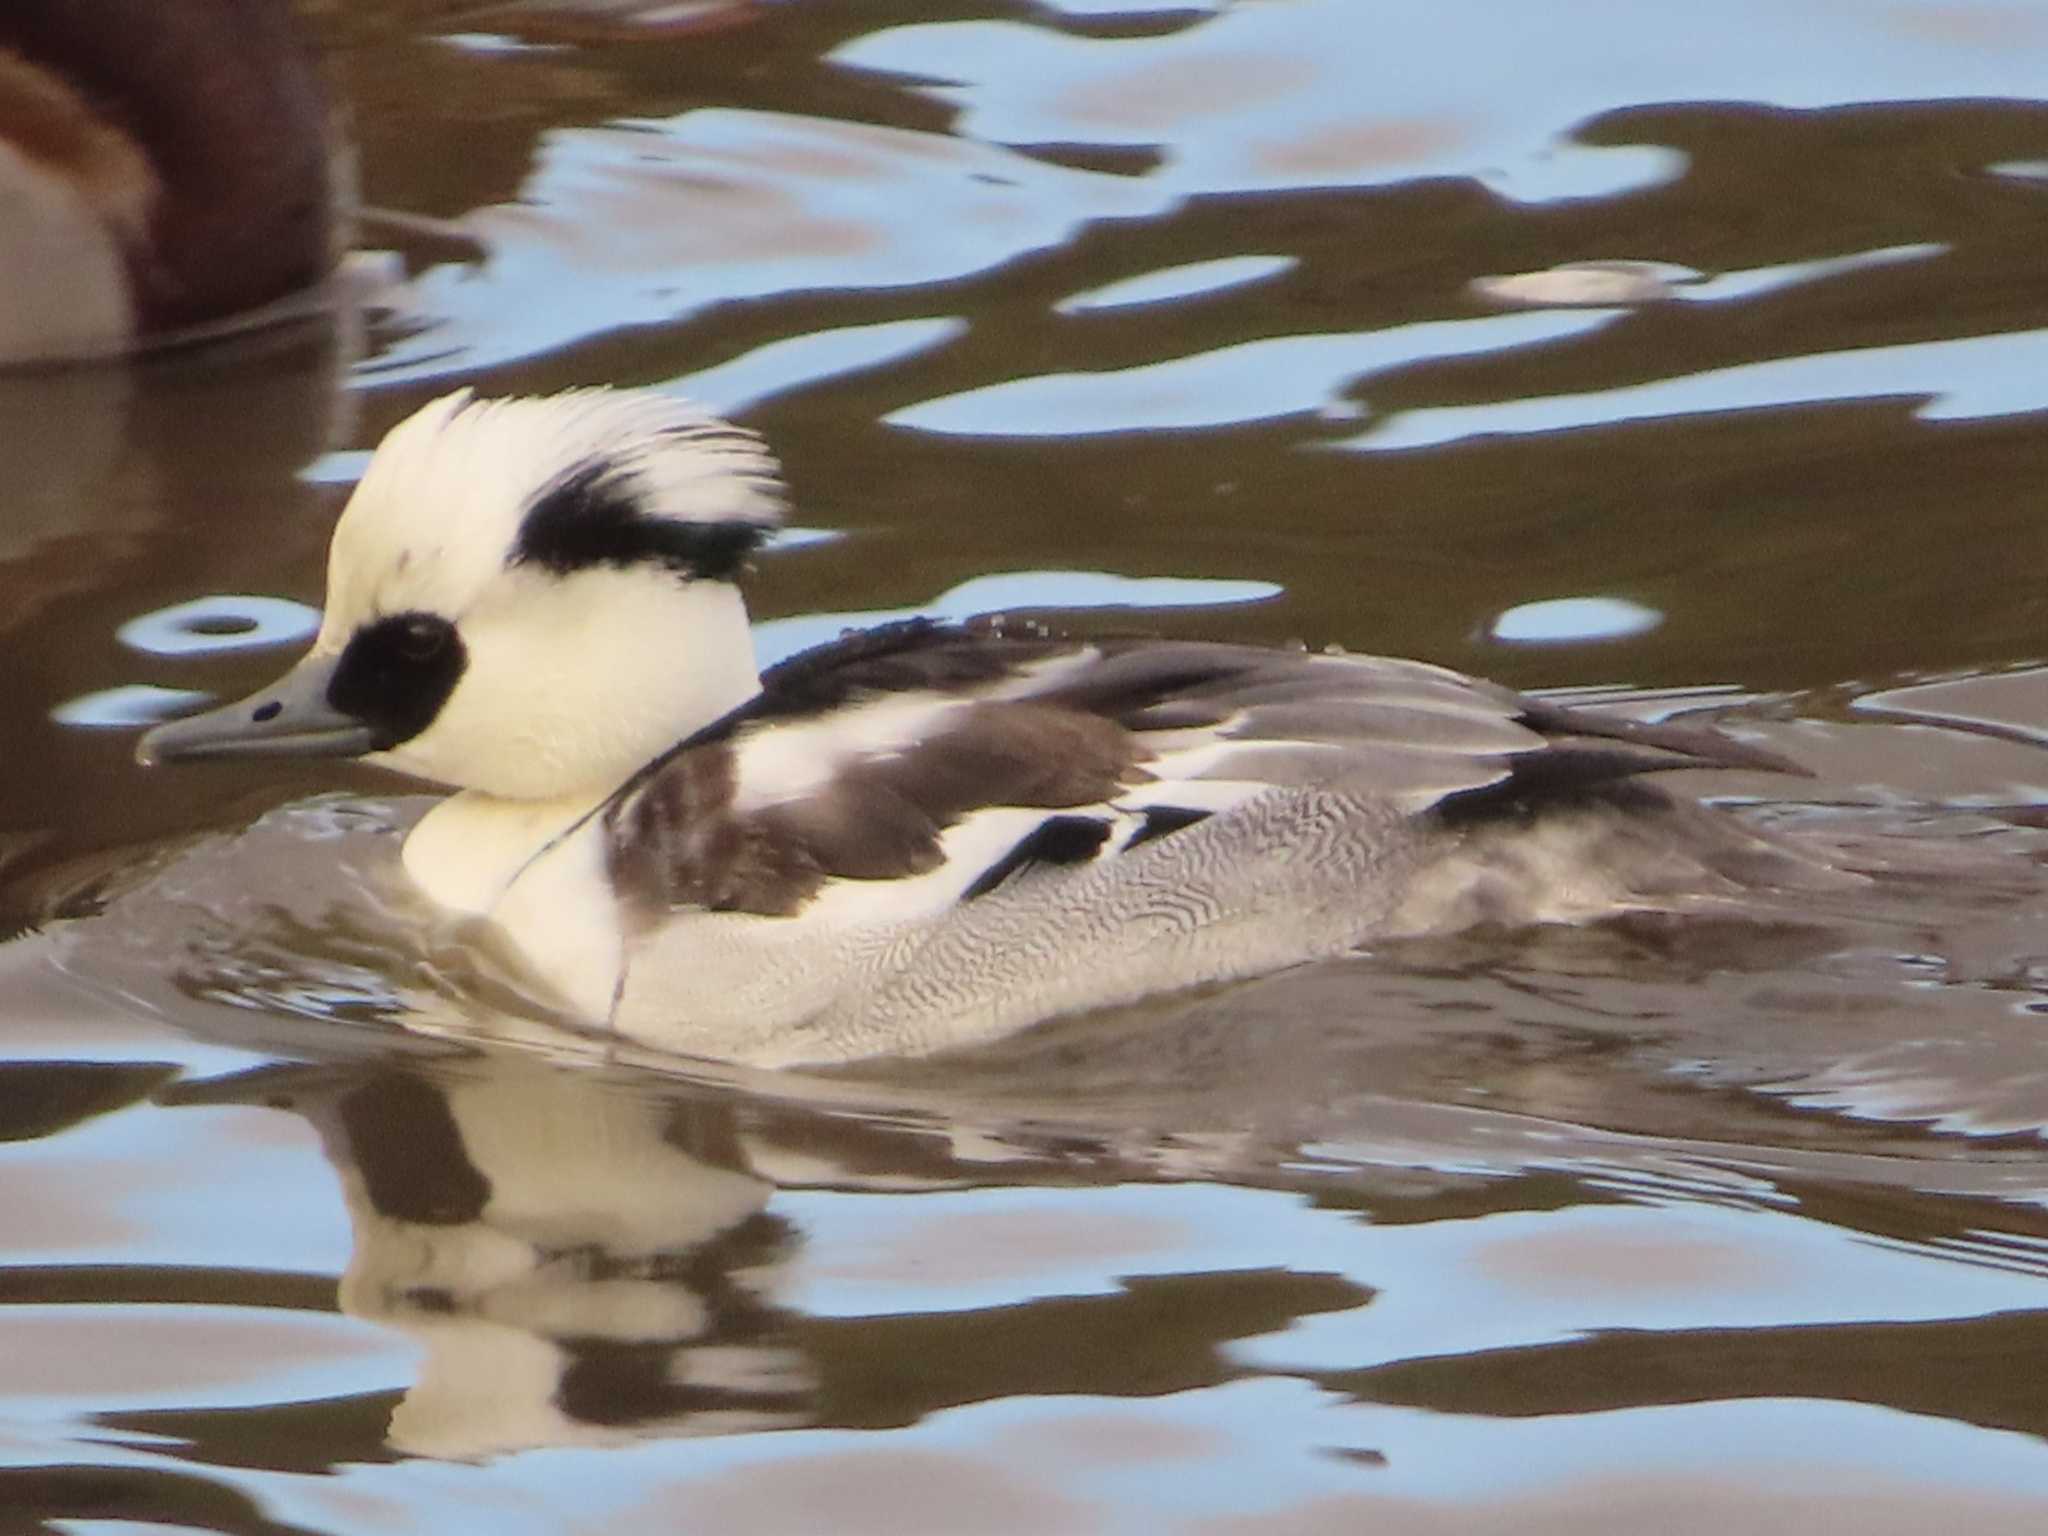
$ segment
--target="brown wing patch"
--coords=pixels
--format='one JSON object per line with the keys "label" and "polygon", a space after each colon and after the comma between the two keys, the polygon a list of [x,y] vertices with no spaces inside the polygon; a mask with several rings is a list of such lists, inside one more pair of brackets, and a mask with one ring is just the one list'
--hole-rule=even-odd
{"label": "brown wing patch", "polygon": [[611,881],[629,909],[651,914],[689,906],[781,916],[801,910],[826,877],[801,842],[773,839],[733,812],[735,762],[731,750],[721,743],[677,755],[605,811],[606,848]]}
{"label": "brown wing patch", "polygon": [[1036,702],[991,701],[964,706],[929,737],[845,765],[822,791],[756,812],[749,819],[775,843],[794,842],[826,875],[877,880],[924,873],[941,862],[940,835],[974,810],[991,807],[1060,809],[1099,803],[1145,776],[1139,762],[1143,749],[1115,722]]}
{"label": "brown wing patch", "polygon": [[715,742],[676,755],[606,812],[610,869],[617,889],[635,905],[655,912],[690,906],[767,915],[799,912],[828,878],[891,879],[926,873],[941,864],[943,831],[985,806],[1058,809],[1095,804],[1144,779],[1143,749],[1115,722],[1041,702],[987,701],[963,706],[929,737],[842,764],[825,785],[801,797],[743,812],[735,810],[735,770],[747,738]]}

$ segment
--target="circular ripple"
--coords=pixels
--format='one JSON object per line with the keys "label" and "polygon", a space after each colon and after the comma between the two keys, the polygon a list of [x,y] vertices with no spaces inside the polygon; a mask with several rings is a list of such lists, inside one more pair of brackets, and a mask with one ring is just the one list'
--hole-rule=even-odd
{"label": "circular ripple", "polygon": [[61,724],[107,729],[148,725],[183,714],[210,700],[207,693],[137,684],[111,688],[68,700],[52,709],[51,718]]}
{"label": "circular ripple", "polygon": [[117,639],[132,648],[159,656],[187,656],[275,646],[305,640],[318,630],[320,611],[296,601],[251,595],[220,595],[189,601],[137,617],[117,630]]}

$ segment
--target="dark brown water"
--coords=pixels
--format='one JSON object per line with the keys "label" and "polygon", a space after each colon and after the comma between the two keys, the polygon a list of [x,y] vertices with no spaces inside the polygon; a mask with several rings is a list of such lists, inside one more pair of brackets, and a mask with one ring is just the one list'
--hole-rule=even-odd
{"label": "dark brown water", "polygon": [[[350,325],[132,369],[0,378],[0,740],[0,1529],[1440,1532],[2037,1531],[2048,1526],[2048,615],[2040,502],[2048,453],[2048,14],[2033,6],[1357,4],[729,5],[661,28],[507,8],[363,0],[313,9],[354,112],[372,202],[461,222],[480,245],[407,236],[400,279]],[[451,995],[368,891],[415,801],[366,771],[136,771],[129,718],[263,681],[317,602],[331,517],[381,430],[455,384],[524,392],[599,382],[681,385],[771,436],[813,539],[770,553],[754,586],[764,654],[900,608],[1046,608],[1056,622],[1416,654],[1526,686],[1627,687],[1636,710],[1709,709],[1817,770],[1812,783],[1702,782],[1875,875],[1868,887],[1752,920],[1467,937],[1044,1029],[967,1059],[782,1079],[618,1058]]]}

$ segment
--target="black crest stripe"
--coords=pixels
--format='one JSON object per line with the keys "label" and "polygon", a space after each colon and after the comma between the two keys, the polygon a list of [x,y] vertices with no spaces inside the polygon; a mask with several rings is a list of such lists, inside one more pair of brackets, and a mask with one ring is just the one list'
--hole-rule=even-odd
{"label": "black crest stripe", "polygon": [[508,565],[536,564],[560,576],[599,566],[621,568],[650,563],[691,578],[730,579],[773,530],[768,523],[729,519],[695,522],[647,515],[631,474],[602,459],[590,459],[566,472],[536,498],[522,520]]}

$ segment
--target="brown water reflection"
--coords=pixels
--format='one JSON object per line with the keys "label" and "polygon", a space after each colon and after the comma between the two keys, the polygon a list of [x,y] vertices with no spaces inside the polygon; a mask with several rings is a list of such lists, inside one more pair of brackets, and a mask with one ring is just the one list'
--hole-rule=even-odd
{"label": "brown water reflection", "polygon": [[[0,378],[0,1523],[181,1522],[192,1529],[417,1530],[2034,1530],[2048,1517],[2048,676],[2037,489],[2046,478],[2048,43],[2019,11],[1748,4],[1668,16],[1620,0],[1508,16],[1489,6],[715,7],[717,26],[636,28],[616,4],[308,6],[354,103],[369,201],[456,222],[397,236],[408,274],[365,333],[256,338],[130,370]],[[963,1058],[784,1078],[622,1054],[420,944],[416,914],[388,892],[394,834],[418,803],[364,772],[136,774],[109,689],[246,690],[277,656],[221,647],[165,655],[116,638],[129,621],[202,597],[316,600],[349,457],[431,392],[675,383],[766,430],[787,461],[801,522],[844,537],[772,552],[754,584],[763,619],[895,609],[1023,571],[1050,602],[1086,602],[1075,572],[1172,579],[1177,606],[1059,621],[1414,654],[1528,685],[1631,685],[1612,702],[1647,714],[1704,708],[1816,770],[1811,785],[1729,778],[1700,784],[1871,882],[1795,908],[1413,945],[1113,1015],[1069,1020]],[[1490,300],[1480,281],[1619,260],[1668,286],[1578,306]],[[1656,622],[1602,638],[1588,610],[1538,610],[1555,599],[1618,598]],[[1577,614],[1546,646],[1494,639],[1502,615]],[[1069,302],[1154,278],[1176,296]]]}

